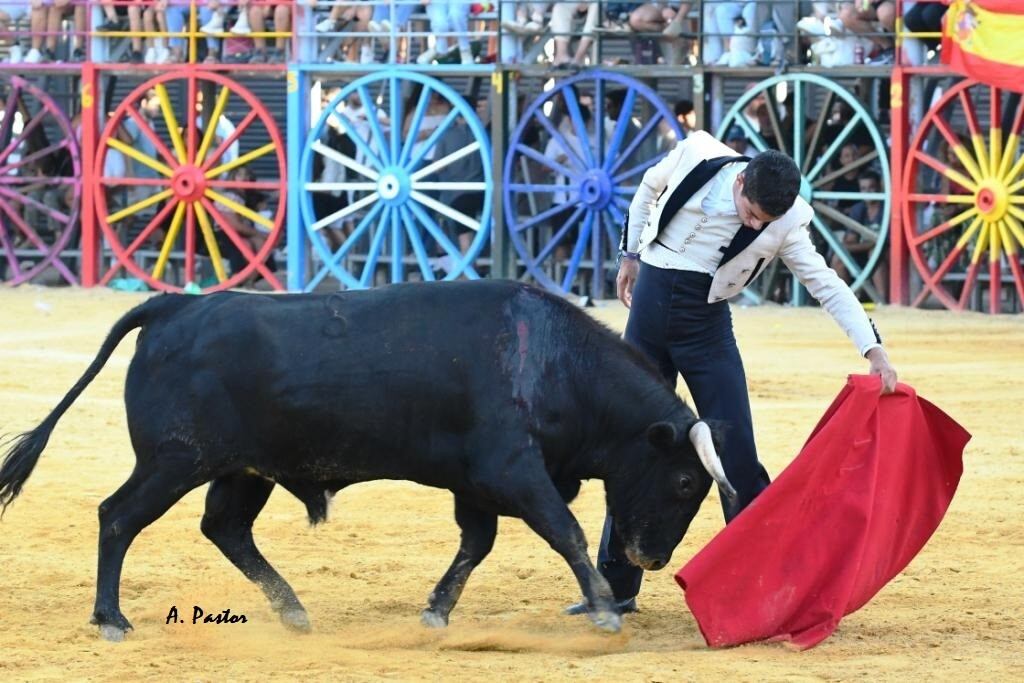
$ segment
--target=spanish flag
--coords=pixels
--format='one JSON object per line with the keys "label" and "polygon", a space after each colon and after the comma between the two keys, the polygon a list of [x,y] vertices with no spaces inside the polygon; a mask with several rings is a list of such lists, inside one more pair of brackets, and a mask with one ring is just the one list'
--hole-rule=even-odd
{"label": "spanish flag", "polygon": [[948,0],[949,8],[945,16],[942,45],[942,62],[955,70],[984,83],[1012,91],[1024,92],[1024,0]]}

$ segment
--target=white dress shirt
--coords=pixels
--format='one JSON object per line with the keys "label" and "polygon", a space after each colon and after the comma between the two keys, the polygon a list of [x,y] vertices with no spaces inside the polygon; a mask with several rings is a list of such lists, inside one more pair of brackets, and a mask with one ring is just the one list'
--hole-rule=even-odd
{"label": "white dress shirt", "polygon": [[697,193],[673,216],[659,238],[640,255],[643,262],[660,268],[700,272],[710,275],[714,274],[723,256],[721,248],[729,245],[741,226],[733,195],[733,188],[737,177],[747,165],[739,162],[725,166],[712,180],[708,192],[702,197]]}

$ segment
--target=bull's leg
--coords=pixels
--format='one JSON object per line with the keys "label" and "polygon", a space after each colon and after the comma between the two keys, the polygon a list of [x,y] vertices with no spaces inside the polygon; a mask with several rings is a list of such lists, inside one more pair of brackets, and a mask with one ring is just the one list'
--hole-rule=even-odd
{"label": "bull's leg", "polygon": [[275,483],[258,476],[237,473],[217,478],[211,483],[206,499],[206,507],[201,526],[202,531],[245,576],[260,587],[286,626],[301,631],[310,631],[310,623],[305,610],[290,586],[262,555],[255,544],[252,532],[253,523],[265,505],[274,487]]}
{"label": "bull's leg", "polygon": [[447,571],[428,598],[428,608],[422,612],[422,622],[429,627],[447,627],[449,615],[457,602],[471,573],[490,552],[494,543],[497,527],[497,514],[482,512],[459,497],[455,497],[455,518],[461,529],[461,543],[455,558]]}
{"label": "bull's leg", "polygon": [[599,628],[617,633],[621,627],[620,611],[614,600],[612,591],[607,581],[595,568],[588,555],[586,539],[578,522],[564,501],[545,470],[539,466],[522,473],[517,481],[504,481],[501,486],[506,502],[524,522],[566,560],[576,577],[588,606],[588,616]]}
{"label": "bull's leg", "polygon": [[99,545],[96,604],[90,623],[99,625],[101,636],[108,640],[120,641],[132,626],[119,609],[119,582],[125,554],[136,536],[146,527],[160,517],[184,495],[208,479],[196,468],[194,453],[182,454],[161,454],[160,458],[138,463],[130,478],[112,495],[99,506]]}

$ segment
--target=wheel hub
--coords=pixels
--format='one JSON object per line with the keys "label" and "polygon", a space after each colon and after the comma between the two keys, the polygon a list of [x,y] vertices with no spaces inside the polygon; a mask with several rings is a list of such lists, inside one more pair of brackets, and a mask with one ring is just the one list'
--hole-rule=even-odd
{"label": "wheel hub", "polygon": [[411,183],[408,175],[403,169],[395,167],[390,167],[382,172],[377,181],[377,189],[383,201],[390,205],[395,205],[405,203],[411,189]]}
{"label": "wheel hub", "polygon": [[599,169],[595,169],[588,172],[580,182],[580,200],[585,204],[596,209],[602,209],[610,203],[613,193],[613,185],[607,173]]}
{"label": "wheel hub", "polygon": [[177,168],[171,180],[171,187],[175,194],[180,200],[191,201],[198,201],[203,195],[206,189],[206,177],[202,170],[195,166],[190,165]]}
{"label": "wheel hub", "polygon": [[975,197],[975,202],[980,214],[990,221],[998,221],[1006,214],[1009,203],[1009,194],[1005,185],[997,180],[987,179],[981,183]]}

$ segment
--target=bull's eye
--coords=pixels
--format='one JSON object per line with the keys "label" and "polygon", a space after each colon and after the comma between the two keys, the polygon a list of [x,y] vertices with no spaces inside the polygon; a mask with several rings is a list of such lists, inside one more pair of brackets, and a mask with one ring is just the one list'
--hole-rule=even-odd
{"label": "bull's eye", "polygon": [[682,498],[692,498],[696,493],[696,484],[693,478],[686,474],[684,474],[679,477],[677,484],[677,489]]}

